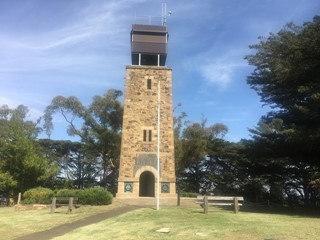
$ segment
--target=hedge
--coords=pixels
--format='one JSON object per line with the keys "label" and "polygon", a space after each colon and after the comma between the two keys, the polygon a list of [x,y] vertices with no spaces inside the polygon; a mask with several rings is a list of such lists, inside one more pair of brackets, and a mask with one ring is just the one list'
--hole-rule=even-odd
{"label": "hedge", "polygon": [[100,187],[84,189],[78,190],[80,189],[62,189],[53,191],[48,188],[37,187],[39,188],[28,189],[23,195],[23,199],[22,204],[50,204],[52,200],[50,199],[53,197],[78,197],[77,204],[90,205],[107,205],[112,203],[113,197],[111,193]]}
{"label": "hedge", "polygon": [[51,202],[51,198],[53,197],[54,193],[51,189],[47,188],[39,187],[31,189],[30,189],[23,193],[23,198],[22,203],[27,204],[50,204]]}
{"label": "hedge", "polygon": [[56,191],[55,196],[58,197],[78,197],[78,204],[91,205],[107,205],[112,203],[113,197],[111,193],[100,187],[95,187],[97,188],[80,189],[82,190],[72,189],[61,189]]}
{"label": "hedge", "polygon": [[183,192],[179,193],[182,194],[179,196],[183,197],[194,198],[198,198],[196,197],[200,194],[199,193],[185,192]]}

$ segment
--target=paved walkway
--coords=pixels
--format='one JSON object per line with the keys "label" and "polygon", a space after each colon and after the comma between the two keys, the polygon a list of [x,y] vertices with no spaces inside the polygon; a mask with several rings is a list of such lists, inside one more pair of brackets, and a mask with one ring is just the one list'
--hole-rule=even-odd
{"label": "paved walkway", "polygon": [[57,226],[51,229],[40,232],[33,233],[28,235],[17,238],[15,239],[20,240],[46,240],[51,239],[55,237],[61,236],[77,228],[96,223],[106,219],[114,217],[125,213],[139,208],[141,207],[136,206],[131,206],[127,205],[129,206],[125,206],[118,208],[114,209],[98,214],[84,218],[68,224],[65,224]]}

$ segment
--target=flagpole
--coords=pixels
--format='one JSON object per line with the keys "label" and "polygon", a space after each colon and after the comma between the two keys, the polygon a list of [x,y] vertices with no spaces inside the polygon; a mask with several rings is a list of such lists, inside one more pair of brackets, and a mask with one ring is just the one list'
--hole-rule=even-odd
{"label": "flagpole", "polygon": [[160,199],[160,78],[158,81],[158,103],[157,112],[158,110],[157,117],[157,130],[158,134],[157,143],[157,205],[156,209],[159,210],[160,201],[159,197]]}

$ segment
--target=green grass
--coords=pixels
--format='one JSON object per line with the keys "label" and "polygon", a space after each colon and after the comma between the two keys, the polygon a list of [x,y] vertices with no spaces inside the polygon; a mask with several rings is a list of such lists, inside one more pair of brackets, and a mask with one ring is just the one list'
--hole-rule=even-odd
{"label": "green grass", "polygon": [[[138,239],[180,239],[184,240],[195,239],[214,239],[231,240],[235,239],[284,240],[320,239],[320,218],[286,213],[260,213],[239,211],[239,214],[235,214],[231,211],[211,208],[208,215],[203,214],[200,208],[162,207],[159,211],[149,208],[143,208],[109,219],[85,227],[79,228],[60,237],[55,238],[55,240],[92,239],[119,239],[123,240]],[[33,232],[44,230],[63,223],[69,222],[112,208],[119,207],[119,205],[113,204],[111,206],[91,207],[81,207],[71,214],[65,214],[66,208],[55,214],[50,214],[48,210],[35,211],[35,210],[15,212],[13,208],[0,208],[0,239],[12,239]],[[170,233],[157,233],[156,230],[167,227],[170,228]]]}
{"label": "green grass", "polygon": [[[194,239],[223,239],[228,240],[237,239],[269,239],[275,240],[312,239],[320,239],[320,218],[293,216],[295,215],[272,214],[241,212],[239,214],[235,214],[230,211],[215,209],[205,216],[199,209],[185,208],[173,208],[163,208],[158,211],[146,208],[137,210],[112,219],[107,220],[75,230],[61,237],[55,238],[55,240],[59,240],[66,239],[70,240],[77,239],[119,239],[123,240],[136,239],[181,239],[185,240]],[[156,229],[165,228],[170,228],[170,233],[157,233]]]}
{"label": "green grass", "polygon": [[72,222],[79,219],[117,207],[120,206],[116,204],[105,206],[82,206],[74,210],[72,214],[66,214],[67,208],[65,207],[57,208],[55,214],[50,214],[50,209],[38,210],[15,211],[14,207],[6,207],[0,208],[0,239],[12,239],[32,233],[45,230],[61,224],[68,223]]}

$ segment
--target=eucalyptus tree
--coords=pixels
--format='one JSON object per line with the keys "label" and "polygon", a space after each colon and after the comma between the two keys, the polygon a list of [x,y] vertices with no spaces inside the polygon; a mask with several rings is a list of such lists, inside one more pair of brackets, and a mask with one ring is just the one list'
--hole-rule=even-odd
{"label": "eucalyptus tree", "polygon": [[206,120],[204,120],[200,123],[187,123],[185,128],[183,128],[182,133],[179,140],[180,148],[179,155],[176,155],[178,158],[177,162],[179,171],[177,175],[178,175],[179,184],[184,191],[196,192],[200,192],[207,191],[212,188],[213,185],[208,178],[208,155],[210,151],[210,146],[212,142],[222,137],[227,133],[228,129],[224,124],[215,124],[206,128]]}
{"label": "eucalyptus tree", "polygon": [[116,191],[116,183],[118,171],[120,148],[120,141],[121,137],[120,133],[122,124],[122,117],[123,107],[119,99],[122,95],[122,92],[117,90],[111,89],[106,92],[103,96],[94,96],[91,104],[88,106],[83,105],[78,98],[73,96],[69,97],[58,96],[54,97],[50,105],[45,109],[44,120],[44,127],[49,137],[53,128],[53,115],[57,113],[63,117],[68,125],[67,131],[69,135],[80,137],[81,141],[84,145],[84,151],[89,152],[93,154],[97,162],[101,167],[100,184],[112,191]]}
{"label": "eucalyptus tree", "polygon": [[17,191],[24,191],[30,188],[40,186],[46,186],[54,178],[58,168],[53,164],[49,163],[42,153],[42,151],[36,140],[36,138],[40,130],[34,122],[26,119],[28,108],[20,104],[16,109],[11,109],[5,105],[0,107],[0,180],[1,178],[0,190],[8,192]]}

